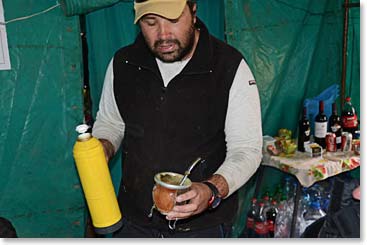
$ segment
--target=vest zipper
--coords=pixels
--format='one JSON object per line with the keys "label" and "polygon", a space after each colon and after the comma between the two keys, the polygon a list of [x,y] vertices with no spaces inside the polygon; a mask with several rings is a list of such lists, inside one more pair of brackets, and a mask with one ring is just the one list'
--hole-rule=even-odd
{"label": "vest zipper", "polygon": [[[157,74],[157,72],[149,67],[136,64],[127,60],[123,60],[124,63],[137,67],[139,68],[137,69],[143,69],[141,68],[148,70],[153,73],[162,80],[160,74]],[[208,70],[204,71],[196,72],[191,72],[179,73],[178,76],[179,74],[184,75],[199,75],[204,74],[211,73],[214,71],[212,70]]]}
{"label": "vest zipper", "polygon": [[136,64],[127,60],[123,60],[124,63],[130,65],[137,67],[139,70],[144,69],[149,71],[156,75],[162,82],[163,84],[163,81],[160,75],[161,74],[159,74],[154,70],[149,67]]}

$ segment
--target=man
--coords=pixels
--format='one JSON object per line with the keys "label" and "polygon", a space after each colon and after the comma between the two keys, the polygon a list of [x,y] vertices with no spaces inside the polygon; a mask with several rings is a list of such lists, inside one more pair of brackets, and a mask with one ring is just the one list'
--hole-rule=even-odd
{"label": "man", "polygon": [[[248,66],[238,51],[210,35],[206,27],[196,16],[197,3],[184,0],[136,0],[134,4],[135,12],[135,23],[139,24],[141,31],[133,44],[117,51],[107,70],[98,113],[93,129],[93,135],[101,140],[109,160],[121,145],[123,152],[123,175],[118,197],[121,210],[124,217],[124,226],[113,236],[118,237],[228,237],[232,222],[238,206],[236,191],[253,175],[260,163],[262,140],[260,104],[256,83]],[[154,174],[165,171],[184,173],[188,166],[199,156],[206,160],[194,168],[190,176],[193,183],[189,191],[177,197],[176,202],[186,202],[186,205],[177,205],[165,216],[155,211],[152,218],[148,218],[153,203],[152,196]],[[178,220],[174,232],[168,229],[168,220]]]}

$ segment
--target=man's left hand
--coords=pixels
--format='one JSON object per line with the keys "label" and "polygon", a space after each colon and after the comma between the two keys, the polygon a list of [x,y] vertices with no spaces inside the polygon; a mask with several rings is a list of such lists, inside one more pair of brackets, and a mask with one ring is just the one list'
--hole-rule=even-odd
{"label": "man's left hand", "polygon": [[176,203],[184,203],[189,202],[187,204],[179,205],[175,205],[172,211],[167,214],[166,219],[170,220],[181,219],[185,219],[200,213],[204,211],[208,208],[208,202],[212,195],[212,193],[208,186],[199,182],[193,182],[190,188],[190,190],[176,197]]}

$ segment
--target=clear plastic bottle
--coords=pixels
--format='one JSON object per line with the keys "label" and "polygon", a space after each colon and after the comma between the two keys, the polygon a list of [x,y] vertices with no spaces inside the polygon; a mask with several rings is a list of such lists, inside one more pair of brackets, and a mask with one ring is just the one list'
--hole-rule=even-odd
{"label": "clear plastic bottle", "polygon": [[293,207],[290,207],[287,201],[287,197],[286,197],[285,193],[284,193],[281,198],[278,207],[278,213],[276,217],[274,231],[274,237],[277,238],[289,238],[290,236],[291,224],[293,212]]}
{"label": "clear plastic bottle", "polygon": [[286,200],[288,208],[288,210],[289,208],[292,212],[294,208],[295,194],[296,196],[297,187],[297,183],[294,181],[288,176],[285,179],[285,193],[284,193]]}
{"label": "clear plastic bottle", "polygon": [[315,184],[307,189],[307,192],[310,197],[310,203],[316,201],[316,200],[320,200],[322,195],[323,190],[322,186],[316,183],[317,184]]}
{"label": "clear plastic bottle", "polygon": [[312,224],[312,223],[326,215],[326,214],[322,209],[320,204],[320,200],[315,200],[311,202],[311,203],[304,214],[304,219],[306,223],[306,227]]}
{"label": "clear plastic bottle", "polygon": [[301,197],[298,204],[298,209],[296,226],[295,231],[295,237],[300,237],[306,228],[306,222],[304,219],[304,214],[307,210],[311,202],[310,194],[308,193],[308,189],[305,187],[303,187],[301,193]]}
{"label": "clear plastic bottle", "polygon": [[287,201],[288,200],[292,198],[294,193],[294,186],[291,181],[291,178],[288,176],[286,176],[284,180],[284,192],[286,196]]}

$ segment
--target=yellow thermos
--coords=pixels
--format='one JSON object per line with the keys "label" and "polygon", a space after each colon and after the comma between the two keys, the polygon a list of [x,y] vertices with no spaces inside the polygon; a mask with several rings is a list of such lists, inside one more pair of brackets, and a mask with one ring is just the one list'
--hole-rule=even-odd
{"label": "yellow thermos", "polygon": [[77,169],[87,203],[91,216],[93,225],[97,234],[106,234],[111,233],[121,228],[122,224],[122,217],[117,200],[103,149],[103,147],[99,140],[95,138],[89,133],[87,131],[90,126],[84,124],[77,126],[76,131],[80,133],[74,146],[73,153]]}

